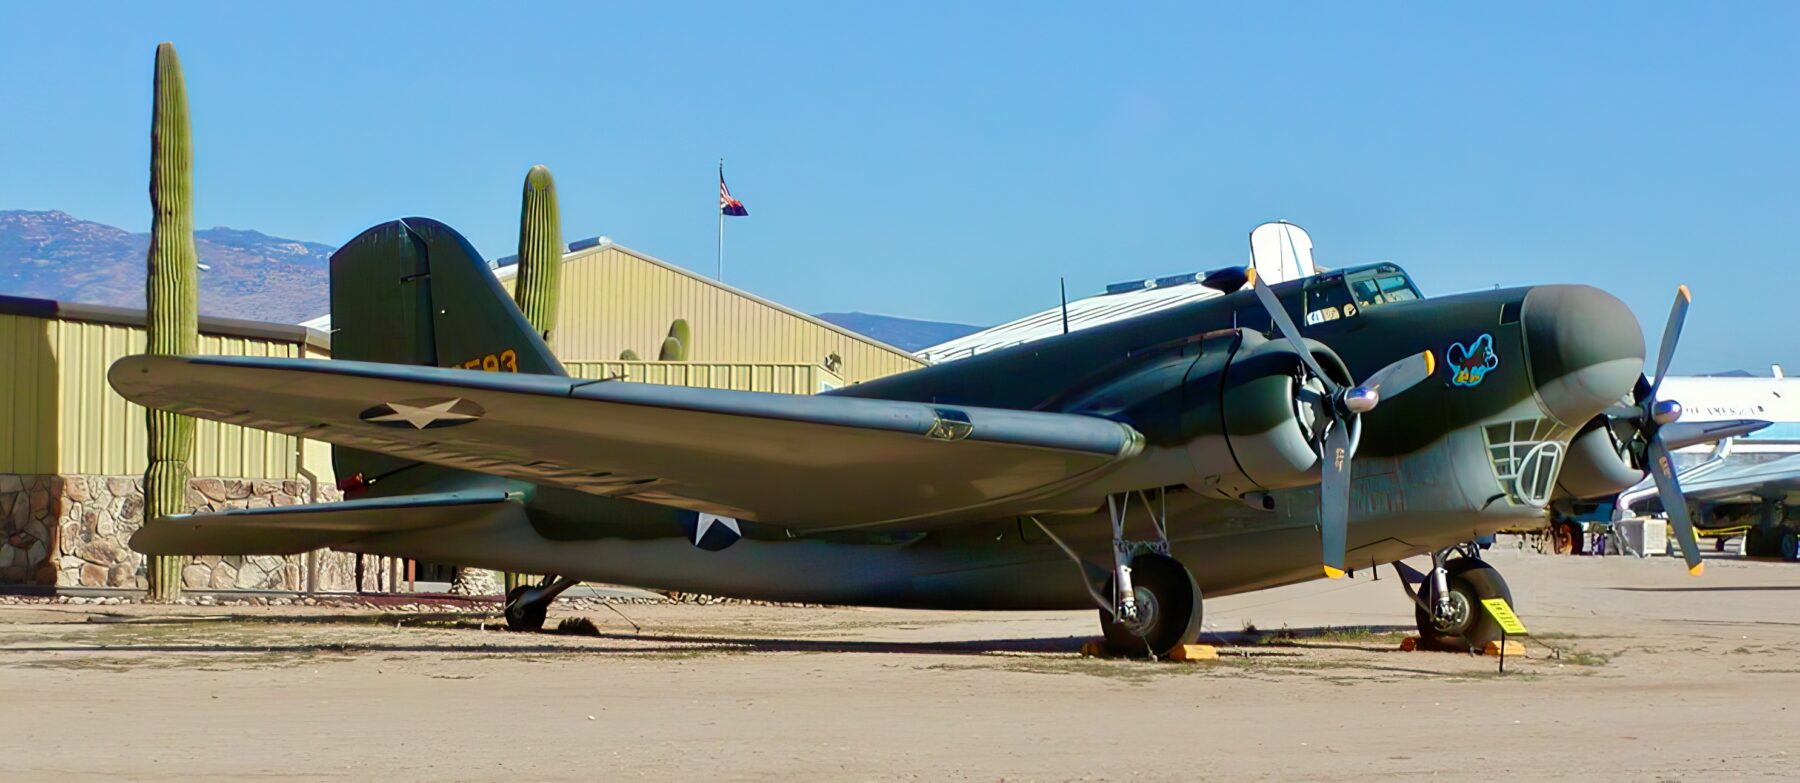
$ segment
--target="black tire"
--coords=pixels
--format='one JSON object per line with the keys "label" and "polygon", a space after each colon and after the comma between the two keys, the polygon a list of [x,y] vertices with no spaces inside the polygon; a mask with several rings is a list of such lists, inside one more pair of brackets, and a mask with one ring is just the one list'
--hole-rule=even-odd
{"label": "black tire", "polygon": [[[1136,631],[1124,624],[1114,622],[1111,613],[1105,610],[1099,612],[1106,647],[1111,654],[1136,657],[1148,654],[1165,658],[1178,647],[1198,641],[1202,619],[1202,596],[1197,583],[1187,568],[1172,558],[1155,554],[1144,554],[1133,558],[1131,564],[1134,593],[1142,605],[1152,609],[1148,625]],[[1103,595],[1110,596],[1113,589],[1110,580]]]}
{"label": "black tire", "polygon": [[1729,539],[1728,536],[1719,536],[1715,538],[1715,551],[1721,553],[1726,552]]}
{"label": "black tire", "polygon": [[542,604],[528,604],[521,600],[523,593],[531,586],[521,585],[507,592],[504,613],[509,630],[516,631],[540,631],[547,621],[547,606]]}
{"label": "black tire", "polygon": [[1779,543],[1778,533],[1779,528],[1767,528],[1759,525],[1751,527],[1746,534],[1742,553],[1747,557],[1767,557],[1777,555]]}
{"label": "black tire", "polygon": [[1580,523],[1565,520],[1554,524],[1551,529],[1552,547],[1552,552],[1557,555],[1574,555],[1583,553],[1582,540],[1582,529]]}
{"label": "black tire", "polygon": [[[1458,652],[1479,651],[1489,642],[1501,640],[1500,626],[1481,605],[1480,601],[1493,598],[1505,598],[1510,606],[1512,599],[1508,585],[1496,569],[1484,562],[1468,558],[1457,558],[1446,563],[1447,579],[1453,605],[1458,611],[1453,623],[1441,628],[1435,623],[1431,613],[1421,607],[1415,607],[1415,617],[1420,636],[1421,646],[1427,649]],[[1435,599],[1429,575],[1420,588],[1420,598],[1428,605],[1434,605]]]}
{"label": "black tire", "polygon": [[1780,528],[1781,534],[1779,546],[1779,553],[1782,559],[1788,562],[1800,562],[1800,534],[1793,528]]}

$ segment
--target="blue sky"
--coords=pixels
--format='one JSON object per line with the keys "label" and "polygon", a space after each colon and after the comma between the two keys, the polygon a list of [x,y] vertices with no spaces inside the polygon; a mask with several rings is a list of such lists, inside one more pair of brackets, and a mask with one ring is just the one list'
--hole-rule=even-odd
{"label": "blue sky", "polygon": [[1800,75],[1790,59],[1800,4],[1600,4],[1453,8],[1421,5],[1137,6],[1130,10],[1040,3],[888,4],[481,5],[460,3],[153,4],[2,2],[0,26],[0,208],[54,208],[139,231],[145,229],[150,73],[155,43],[176,41],[186,69],[196,141],[198,221],[335,244],[382,219],[424,213],[458,226],[490,257],[514,252],[520,182],[530,164],[547,163],[558,178],[568,239],[604,233],[631,247],[703,271],[714,263],[717,158],[753,215],[728,223],[726,280],[805,311],[854,310],[975,323],[995,323],[1054,303],[1059,275],[1079,294],[1115,281],[1241,263],[1253,225],[1282,217],[1308,227],[1327,266],[1388,259],[1406,265],[1429,294],[1534,282],[1598,283],[1631,303],[1655,341],[1677,283],[1689,283],[1697,298],[1676,369],[1691,372],[1783,362],[1800,371],[1794,285]]}

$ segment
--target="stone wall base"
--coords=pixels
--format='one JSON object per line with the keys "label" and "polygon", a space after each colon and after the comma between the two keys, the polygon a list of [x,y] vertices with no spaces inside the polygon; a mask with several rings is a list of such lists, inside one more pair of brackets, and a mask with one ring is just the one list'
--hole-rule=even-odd
{"label": "stone wall base", "polygon": [[[137,589],[147,588],[146,556],[129,549],[129,538],[143,522],[143,477],[139,476],[32,475],[0,474],[0,584],[60,587],[107,587]],[[355,555],[322,549],[304,556],[196,556],[183,570],[184,587],[197,589],[306,590],[309,557],[316,559],[317,590],[354,590]],[[307,482],[298,481],[202,478],[191,480],[187,491],[189,506],[200,512],[302,504],[309,498]],[[341,500],[336,487],[320,487],[320,502]]]}

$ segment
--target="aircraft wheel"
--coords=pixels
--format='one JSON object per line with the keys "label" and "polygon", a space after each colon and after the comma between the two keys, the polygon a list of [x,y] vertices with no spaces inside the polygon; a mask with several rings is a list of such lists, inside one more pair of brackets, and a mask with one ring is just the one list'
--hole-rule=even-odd
{"label": "aircraft wheel", "polygon": [[1781,536],[1779,546],[1780,557],[1787,562],[1800,562],[1800,534],[1793,528],[1781,528]]}
{"label": "aircraft wheel", "polygon": [[1748,557],[1766,557],[1775,555],[1779,539],[1777,532],[1780,528],[1766,528],[1760,525],[1751,527],[1746,534],[1743,549],[1743,554]]}
{"label": "aircraft wheel", "polygon": [[1569,555],[1580,554],[1581,550],[1582,533],[1581,524],[1573,521],[1562,521],[1554,524],[1551,529],[1552,547],[1552,552],[1557,555]]}
{"label": "aircraft wheel", "polygon": [[[1155,554],[1144,554],[1134,558],[1131,563],[1133,593],[1141,616],[1136,623],[1115,622],[1110,612],[1101,609],[1100,617],[1107,650],[1115,655],[1137,656],[1149,653],[1159,658],[1168,656],[1176,647],[1198,641],[1202,619],[1202,596],[1197,583],[1187,568],[1172,558]],[[1105,594],[1110,595],[1113,589],[1109,583]]]}
{"label": "aircraft wheel", "polygon": [[[1479,603],[1483,600],[1504,597],[1511,604],[1510,590],[1498,571],[1485,562],[1468,558],[1456,558],[1446,564],[1451,607],[1450,615],[1440,621],[1424,608],[1415,607],[1415,617],[1422,645],[1428,649],[1461,652],[1483,648],[1487,643],[1501,639],[1501,628]],[[1421,598],[1428,605],[1434,605],[1435,599],[1429,578],[1421,587]]]}
{"label": "aircraft wheel", "polygon": [[505,617],[509,630],[518,631],[538,631],[542,629],[547,619],[547,606],[542,602],[528,602],[523,599],[524,593],[533,587],[526,585],[520,585],[507,592],[504,610]]}

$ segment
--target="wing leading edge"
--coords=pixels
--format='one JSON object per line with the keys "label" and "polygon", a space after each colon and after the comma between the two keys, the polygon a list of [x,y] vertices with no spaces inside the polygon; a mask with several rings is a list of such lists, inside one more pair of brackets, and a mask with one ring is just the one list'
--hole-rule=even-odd
{"label": "wing leading edge", "polygon": [[116,361],[108,375],[115,390],[134,402],[183,414],[310,438],[485,473],[787,526],[796,530],[824,530],[913,522],[1033,498],[1073,484],[1141,451],[1142,437],[1127,425],[1091,416],[827,396],[800,396],[355,362],[243,357],[131,357]]}

